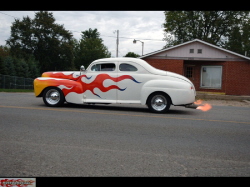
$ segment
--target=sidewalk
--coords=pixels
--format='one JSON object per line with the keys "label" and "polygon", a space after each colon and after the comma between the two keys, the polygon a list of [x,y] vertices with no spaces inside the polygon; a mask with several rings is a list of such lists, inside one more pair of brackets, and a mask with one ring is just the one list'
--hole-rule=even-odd
{"label": "sidewalk", "polygon": [[222,93],[208,92],[201,92],[197,91],[196,94],[196,99],[213,100],[227,100],[240,101],[244,101],[242,100],[249,101],[250,103],[250,96],[244,96],[230,95],[226,95]]}

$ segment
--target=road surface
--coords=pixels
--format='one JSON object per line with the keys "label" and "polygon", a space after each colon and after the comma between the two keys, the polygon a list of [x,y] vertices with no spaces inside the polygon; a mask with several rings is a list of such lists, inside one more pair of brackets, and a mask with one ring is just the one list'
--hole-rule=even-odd
{"label": "road surface", "polygon": [[203,112],[199,110],[171,106],[168,114],[151,114],[146,106],[136,105],[75,105],[67,104],[59,108],[46,107],[41,98],[35,98],[33,93],[2,93],[0,95],[0,135],[0,176],[5,177],[84,176],[250,176],[250,107],[214,106],[209,112]]}

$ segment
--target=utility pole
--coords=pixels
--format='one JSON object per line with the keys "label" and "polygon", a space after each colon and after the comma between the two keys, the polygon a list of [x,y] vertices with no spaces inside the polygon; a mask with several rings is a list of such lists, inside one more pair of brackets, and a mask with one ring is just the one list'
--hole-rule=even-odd
{"label": "utility pole", "polygon": [[118,57],[118,52],[119,38],[119,30],[117,30],[117,46],[116,57]]}
{"label": "utility pole", "polygon": [[115,30],[114,33],[117,32],[117,38],[116,42],[117,46],[116,49],[116,57],[118,57],[118,52],[119,38],[119,30]]}

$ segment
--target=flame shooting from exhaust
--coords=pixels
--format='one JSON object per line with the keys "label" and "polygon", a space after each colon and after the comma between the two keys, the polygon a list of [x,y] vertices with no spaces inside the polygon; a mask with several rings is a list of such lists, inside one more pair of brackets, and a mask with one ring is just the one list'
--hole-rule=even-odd
{"label": "flame shooting from exhaust", "polygon": [[198,100],[194,102],[194,104],[199,105],[203,102],[202,100]]}
{"label": "flame shooting from exhaust", "polygon": [[196,108],[196,109],[204,111],[204,112],[209,110],[213,107],[209,104],[207,103],[202,104],[203,102],[203,100],[198,100],[194,102],[194,104],[199,105],[201,105]]}
{"label": "flame shooting from exhaust", "polygon": [[207,103],[202,106],[197,107],[197,109],[204,111],[207,111],[211,109],[213,107],[209,104]]}

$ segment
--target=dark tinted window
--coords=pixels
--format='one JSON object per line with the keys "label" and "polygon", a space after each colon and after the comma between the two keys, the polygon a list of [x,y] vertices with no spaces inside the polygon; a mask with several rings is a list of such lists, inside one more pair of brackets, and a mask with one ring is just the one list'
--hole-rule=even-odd
{"label": "dark tinted window", "polygon": [[121,65],[120,63],[119,70],[122,71],[137,71],[137,68],[134,66],[129,64],[123,63]]}
{"label": "dark tinted window", "polygon": [[107,63],[105,64],[95,64],[95,65],[91,67],[91,71],[114,71],[115,69],[115,64],[111,63]]}

